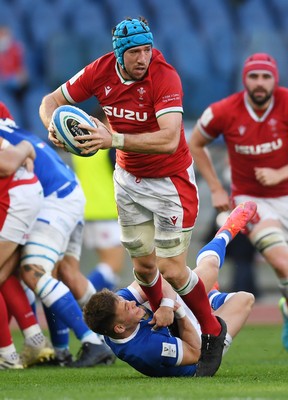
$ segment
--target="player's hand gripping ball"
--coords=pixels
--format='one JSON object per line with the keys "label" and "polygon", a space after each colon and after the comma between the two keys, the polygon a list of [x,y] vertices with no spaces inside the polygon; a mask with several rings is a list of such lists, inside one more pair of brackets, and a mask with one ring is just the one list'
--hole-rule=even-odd
{"label": "player's hand gripping ball", "polygon": [[97,151],[87,154],[82,154],[83,148],[78,148],[76,143],[85,143],[85,141],[76,141],[73,137],[78,136],[88,135],[90,134],[89,130],[79,128],[78,125],[81,124],[89,125],[92,127],[96,126],[87,113],[77,107],[69,105],[64,105],[57,108],[54,112],[52,116],[52,121],[55,131],[56,138],[62,143],[64,144],[66,150],[69,152],[79,156],[88,157],[94,155]]}

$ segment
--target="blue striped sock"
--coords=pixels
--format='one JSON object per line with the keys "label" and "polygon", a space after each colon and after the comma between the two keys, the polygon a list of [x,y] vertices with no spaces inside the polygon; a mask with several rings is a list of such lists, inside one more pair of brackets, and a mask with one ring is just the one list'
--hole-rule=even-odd
{"label": "blue striped sock", "polygon": [[226,299],[229,294],[224,292],[222,293],[217,290],[213,290],[208,293],[208,297],[210,302],[211,307],[214,311],[216,310],[223,305]]}
{"label": "blue striped sock", "polygon": [[219,256],[220,262],[219,268],[221,268],[224,262],[226,253],[226,242],[224,238],[220,237],[215,237],[198,252],[197,257],[197,258],[203,253],[207,251],[208,252],[214,252]]}

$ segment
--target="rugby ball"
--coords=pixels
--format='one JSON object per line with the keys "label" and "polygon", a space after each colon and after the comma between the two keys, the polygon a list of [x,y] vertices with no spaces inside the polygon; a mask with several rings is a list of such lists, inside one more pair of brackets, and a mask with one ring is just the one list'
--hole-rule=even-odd
{"label": "rugby ball", "polygon": [[88,157],[94,155],[98,150],[94,152],[87,154],[82,154],[83,148],[78,148],[76,143],[85,143],[84,140],[79,142],[73,139],[76,136],[81,136],[85,135],[90,134],[89,130],[79,128],[78,125],[81,124],[89,125],[92,127],[96,126],[91,120],[88,114],[84,111],[77,107],[69,105],[64,105],[57,108],[53,113],[52,118],[52,122],[55,130],[55,134],[58,140],[65,145],[65,149],[69,152],[79,156]]}

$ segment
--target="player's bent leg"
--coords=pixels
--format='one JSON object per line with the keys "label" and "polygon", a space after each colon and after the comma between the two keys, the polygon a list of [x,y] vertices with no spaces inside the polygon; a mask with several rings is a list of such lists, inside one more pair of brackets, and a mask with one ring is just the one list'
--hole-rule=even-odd
{"label": "player's bent leg", "polygon": [[224,319],[227,325],[227,330],[233,339],[236,336],[244,325],[247,319],[250,314],[255,301],[254,295],[251,293],[242,291],[234,293],[222,293],[218,291],[214,290],[208,294],[212,309],[215,310],[215,315],[217,315]]}

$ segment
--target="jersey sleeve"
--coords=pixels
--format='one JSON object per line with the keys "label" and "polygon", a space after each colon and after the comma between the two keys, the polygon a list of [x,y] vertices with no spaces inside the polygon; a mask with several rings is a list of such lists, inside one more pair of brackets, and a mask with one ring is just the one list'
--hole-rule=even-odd
{"label": "jersey sleeve", "polygon": [[97,60],[92,63],[88,65],[76,74],[65,83],[61,87],[62,92],[67,101],[72,104],[79,103],[88,99],[93,96],[93,91],[94,83],[93,85],[95,74],[97,77],[97,68],[98,62]]}
{"label": "jersey sleeve", "polygon": [[155,103],[155,113],[157,118],[162,115],[168,112],[178,112],[183,113],[183,91],[181,81],[179,76],[175,69],[171,66],[162,60],[160,56],[159,57],[160,59],[153,66],[154,71],[150,74],[153,75],[153,86],[155,95],[154,99]]}
{"label": "jersey sleeve", "polygon": [[216,138],[223,133],[223,130],[225,122],[225,104],[222,100],[221,102],[214,103],[204,110],[204,111],[197,123],[197,126],[204,137],[208,139],[212,140]]}
{"label": "jersey sleeve", "polygon": [[161,332],[161,330],[154,332],[152,331],[151,335],[150,340],[147,347],[147,352],[145,351],[144,357],[147,353],[147,357],[149,357],[149,362],[154,365],[169,367],[178,366],[181,364],[183,357],[183,349],[182,340],[177,337],[171,336]]}

